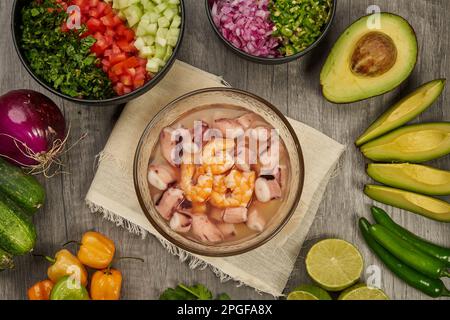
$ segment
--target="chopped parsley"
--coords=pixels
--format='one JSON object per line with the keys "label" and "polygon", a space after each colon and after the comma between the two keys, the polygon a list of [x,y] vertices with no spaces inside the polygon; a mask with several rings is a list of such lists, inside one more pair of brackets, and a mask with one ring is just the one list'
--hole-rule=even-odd
{"label": "chopped parsley", "polygon": [[66,95],[79,98],[100,100],[114,96],[112,85],[106,74],[98,66],[99,62],[95,55],[89,50],[96,41],[92,36],[80,37],[87,28],[76,29],[63,32],[61,28],[68,18],[67,13],[57,4],[52,0],[35,0],[22,9],[22,35],[20,43],[26,59],[36,76],[43,80],[55,89]]}

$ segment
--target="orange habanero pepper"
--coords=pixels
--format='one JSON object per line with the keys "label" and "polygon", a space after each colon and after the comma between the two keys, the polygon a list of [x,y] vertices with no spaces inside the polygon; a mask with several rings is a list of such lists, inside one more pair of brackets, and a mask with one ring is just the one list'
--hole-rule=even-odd
{"label": "orange habanero pepper", "polygon": [[92,300],[119,300],[121,291],[122,283],[122,275],[120,271],[115,269],[108,268],[103,270],[97,271],[93,274],[91,281],[90,290],[90,295]]}
{"label": "orange habanero pepper", "polygon": [[35,284],[30,288],[28,290],[28,296],[29,300],[50,300],[50,294],[54,284],[51,280],[45,280],[39,282]]}
{"label": "orange habanero pepper", "polygon": [[82,238],[79,250],[77,256],[80,261],[85,265],[94,269],[104,269],[108,267],[111,263],[113,259],[115,252],[115,246],[112,240],[97,232],[90,231],[85,233]]}
{"label": "orange habanero pepper", "polygon": [[62,249],[56,253],[55,258],[46,257],[46,259],[53,263],[48,269],[47,272],[49,279],[56,283],[61,278],[68,275],[72,275],[79,276],[80,278],[81,285],[86,286],[88,277],[87,272],[85,268],[81,262],[71,253],[67,249]]}

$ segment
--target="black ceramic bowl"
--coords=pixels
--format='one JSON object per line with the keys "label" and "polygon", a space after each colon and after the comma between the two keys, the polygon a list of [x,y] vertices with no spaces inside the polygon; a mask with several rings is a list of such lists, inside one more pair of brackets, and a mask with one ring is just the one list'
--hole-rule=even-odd
{"label": "black ceramic bowl", "polygon": [[323,29],[321,35],[316,39],[317,40],[304,50],[293,55],[274,58],[259,57],[257,56],[251,55],[239,49],[225,39],[220,31],[216,26],[214,22],[212,17],[211,10],[214,0],[205,0],[205,4],[207,16],[210,23],[217,36],[221,39],[224,44],[235,53],[244,58],[251,61],[263,64],[271,65],[276,64],[281,64],[289,62],[297,59],[307,54],[313,49],[324,39],[330,28],[334,19],[336,10],[336,5],[337,1],[333,0],[333,4],[330,19]]}
{"label": "black ceramic bowl", "polygon": [[185,26],[185,8],[183,0],[180,1],[181,15],[180,35],[171,57],[163,68],[149,81],[143,86],[136,90],[135,90],[128,94],[107,99],[101,100],[94,100],[75,98],[64,94],[55,89],[35,75],[31,69],[19,44],[21,33],[20,27],[21,23],[21,9],[30,0],[14,0],[11,17],[11,28],[15,49],[23,65],[31,76],[40,84],[45,88],[54,94],[64,99],[77,103],[88,105],[104,106],[113,105],[117,105],[125,103],[140,96],[148,91],[158,83],[166,74],[172,66],[175,60],[183,38]]}

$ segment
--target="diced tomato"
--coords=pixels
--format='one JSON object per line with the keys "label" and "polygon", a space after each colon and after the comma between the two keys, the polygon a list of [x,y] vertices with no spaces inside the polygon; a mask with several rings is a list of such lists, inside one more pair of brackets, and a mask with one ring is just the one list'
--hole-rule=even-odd
{"label": "diced tomato", "polygon": [[90,32],[91,31],[92,33],[99,32],[103,32],[105,29],[105,27],[99,19],[92,17],[87,21],[86,25]]}
{"label": "diced tomato", "polygon": [[131,87],[125,86],[123,90],[123,94],[127,94],[131,93],[133,89]]}
{"label": "diced tomato", "polygon": [[[135,38],[135,33],[131,28],[127,27],[124,21],[116,14],[111,5],[103,0],[54,0],[58,3],[69,5],[77,5],[81,11],[81,17],[82,23],[86,25],[86,31],[82,36],[92,35],[96,40],[91,50],[99,58],[98,67],[102,69],[108,76],[113,85],[113,88],[118,95],[121,95],[129,93],[144,85],[151,75],[146,70],[147,59],[139,58],[136,51],[138,51],[134,45]],[[65,23],[61,30],[66,31],[69,29]]]}
{"label": "diced tomato", "polygon": [[99,5],[100,1],[101,0],[89,0],[89,3],[90,7],[97,7]]}
{"label": "diced tomato", "polygon": [[129,42],[125,39],[120,39],[122,40],[117,40],[116,43],[122,51],[129,53],[135,52],[136,50],[135,46],[131,43]]}
{"label": "diced tomato", "polygon": [[121,82],[126,86],[131,86],[133,85],[133,81],[132,77],[128,74],[123,74],[120,78],[120,82]]}
{"label": "diced tomato", "polygon": [[113,65],[112,69],[111,67],[111,72],[115,75],[120,76],[124,71],[124,64],[123,62],[119,62],[119,63]]}
{"label": "diced tomato", "polygon": [[110,56],[110,61],[111,65],[114,65],[120,62],[127,60],[127,55],[124,53],[122,52],[118,54],[114,54]]}
{"label": "diced tomato", "polygon": [[124,66],[126,69],[131,68],[135,68],[139,66],[140,65],[139,62],[138,58],[134,57],[136,56],[131,56],[123,62]]}

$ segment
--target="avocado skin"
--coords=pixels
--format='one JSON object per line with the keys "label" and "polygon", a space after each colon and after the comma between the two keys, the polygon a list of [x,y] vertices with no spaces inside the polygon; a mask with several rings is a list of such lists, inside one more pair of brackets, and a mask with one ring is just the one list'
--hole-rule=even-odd
{"label": "avocado skin", "polygon": [[342,36],[349,33],[352,26],[362,20],[366,19],[371,16],[371,14],[363,16],[356,20],[345,29],[338,38],[332,48],[322,68],[320,76],[320,84],[323,97],[329,102],[337,105],[353,103],[366,100],[372,98],[383,95],[392,91],[403,84],[408,78],[414,70],[417,63],[418,58],[419,50],[416,33],[414,29],[407,20],[400,16],[394,13],[386,12],[381,12],[379,16],[389,16],[398,18],[403,20],[407,22],[410,29],[411,34],[414,39],[415,43],[415,54],[413,58],[413,64],[407,76],[400,82],[396,85],[391,88],[388,88],[376,94],[369,95],[369,96],[340,101],[336,100],[329,96],[325,92],[324,85],[322,79],[322,75],[325,68],[330,61],[334,52],[335,48]]}
{"label": "avocado skin", "polygon": [[[369,185],[371,184],[365,186],[364,192],[367,196],[376,201],[402,209],[412,212],[437,221],[446,222],[450,222],[450,204],[442,200],[419,194],[394,188],[376,185]],[[420,207],[404,197],[409,195],[421,199],[430,201],[434,201],[447,210],[444,212],[439,212],[433,211],[433,208],[427,207],[423,203]]]}
{"label": "avocado skin", "polygon": [[[428,166],[404,163],[405,164],[394,164],[372,163],[367,166],[367,173],[371,178],[380,183],[393,187],[418,193],[428,195],[450,195],[450,171],[442,170]],[[440,175],[439,181],[446,181],[445,183],[441,183],[438,185],[430,185],[418,178],[416,179],[411,178],[409,174],[414,175],[413,170],[418,171],[422,171],[422,176],[428,174],[428,176]]]}
{"label": "avocado skin", "polygon": [[[442,78],[442,79],[433,80],[422,85],[396,103],[375,120],[363,134],[362,134],[355,143],[357,147],[403,125],[415,118],[431,106],[441,94],[445,86],[446,79]],[[438,89],[434,95],[428,100],[423,102],[423,104],[412,110],[394,122],[390,123],[385,122],[386,118],[394,112],[400,106],[408,100],[414,97],[414,96],[422,94],[423,90],[434,85],[439,85]],[[377,130],[377,133],[372,133]]]}
{"label": "avocado skin", "polygon": [[[363,145],[360,150],[364,155],[365,157],[374,161],[385,162],[406,162],[419,163],[436,159],[446,155],[450,153],[450,122],[436,122],[432,123],[417,124],[401,127]],[[389,144],[407,134],[414,134],[418,135],[427,130],[434,130],[448,136],[440,145],[430,149],[430,143],[425,144],[427,149],[423,151],[409,152],[398,150],[389,145]],[[414,147],[419,147],[419,144]]]}

